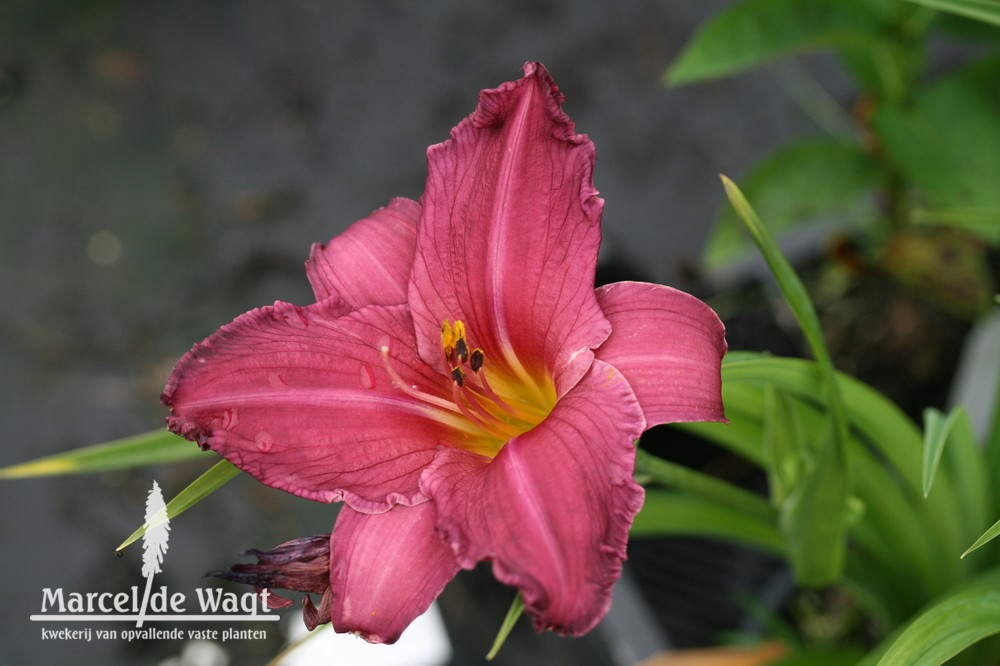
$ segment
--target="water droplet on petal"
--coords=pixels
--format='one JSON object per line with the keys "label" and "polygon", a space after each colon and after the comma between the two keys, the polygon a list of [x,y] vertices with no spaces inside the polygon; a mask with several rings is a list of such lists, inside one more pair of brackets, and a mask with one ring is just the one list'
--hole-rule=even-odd
{"label": "water droplet on petal", "polygon": [[255,442],[257,447],[260,452],[265,453],[269,452],[272,448],[274,444],[274,440],[272,436],[265,431],[260,431],[255,437]]}
{"label": "water droplet on petal", "polygon": [[362,365],[360,369],[360,381],[363,388],[372,389],[375,387],[375,379],[373,369],[367,365]]}
{"label": "water droplet on petal", "polygon": [[287,387],[287,384],[281,376],[275,372],[271,372],[268,377],[270,385],[274,388],[283,388]]}

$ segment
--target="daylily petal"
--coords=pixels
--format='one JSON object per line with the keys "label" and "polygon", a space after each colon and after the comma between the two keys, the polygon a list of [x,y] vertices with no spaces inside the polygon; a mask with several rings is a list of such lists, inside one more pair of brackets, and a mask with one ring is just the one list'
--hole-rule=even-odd
{"label": "daylily petal", "polygon": [[396,305],[405,303],[416,240],[416,229],[420,214],[420,206],[417,202],[403,198],[393,198],[386,207],[374,211],[370,216],[355,223],[325,245],[317,243],[312,246],[310,257],[306,264],[307,274],[318,302],[335,294],[354,309],[369,305]]}
{"label": "daylily petal", "polygon": [[493,460],[455,449],[445,450],[426,471],[421,482],[439,511],[438,527],[452,545],[462,568],[470,568],[483,559],[491,559],[498,580],[519,587],[537,630],[549,628],[568,635],[580,635],[591,629],[605,614],[610,604],[610,589],[620,575],[630,524],[643,502],[643,489],[633,481],[634,444],[645,425],[639,406],[625,378],[612,367],[597,360],[589,371],[559,402],[548,418],[535,428],[508,442]]}
{"label": "daylily petal", "polygon": [[[487,362],[503,362],[516,377],[547,370],[551,377],[565,363],[577,360],[573,353],[602,343],[610,329],[594,298],[593,283],[600,236],[599,222],[603,204],[591,182],[595,148],[586,136],[575,134],[575,127],[561,109],[562,96],[541,64],[527,63],[524,78],[481,93],[477,110],[451,132],[452,139],[428,149],[428,174],[409,296],[421,357],[436,367],[441,367],[440,334],[443,319],[464,321],[471,346],[485,349]],[[577,378],[586,370],[586,359],[580,359]]]}
{"label": "daylily petal", "polygon": [[612,325],[612,334],[595,353],[597,358],[613,365],[626,376],[642,407],[649,427],[668,422],[706,421],[725,421],[721,393],[720,365],[727,348],[724,327],[716,314],[705,303],[683,292],[661,285],[632,282],[618,282],[597,289],[598,301]]}
{"label": "daylily petal", "polygon": [[172,431],[214,450],[267,485],[322,502],[344,501],[361,511],[382,512],[394,503],[411,504],[426,500],[416,484],[421,468],[430,462],[440,441],[453,441],[455,435],[434,407],[397,390],[387,372],[380,351],[382,344],[391,347],[391,362],[403,381],[431,395],[450,395],[450,382],[428,370],[415,356],[415,342],[405,306],[372,306],[344,315],[335,309],[335,298],[303,308],[284,303],[248,312],[196,346],[178,362],[161,400],[173,410],[167,422]]}
{"label": "daylily petal", "polygon": [[452,550],[435,529],[436,509],[432,501],[411,507],[397,506],[383,514],[363,514],[346,507],[341,510],[331,538],[330,588],[332,593],[331,618],[337,632],[356,632],[370,642],[394,643],[409,624],[426,610],[459,569]]}

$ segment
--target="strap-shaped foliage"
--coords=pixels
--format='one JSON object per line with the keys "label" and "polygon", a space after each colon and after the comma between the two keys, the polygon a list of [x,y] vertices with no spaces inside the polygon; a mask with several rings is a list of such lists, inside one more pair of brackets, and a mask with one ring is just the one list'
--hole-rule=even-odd
{"label": "strap-shaped foliage", "polygon": [[[847,505],[851,490],[850,467],[847,456],[847,429],[843,403],[833,364],[824,343],[818,318],[804,286],[739,188],[727,177],[721,176],[727,196],[765,259],[783,295],[793,312],[817,364],[822,395],[827,405],[824,427],[813,435],[817,438],[816,464],[803,467],[801,476],[782,507],[782,525],[787,533],[790,560],[798,582],[807,586],[821,586],[836,582],[841,576],[846,556]],[[824,519],[817,520],[821,512]]]}
{"label": "strap-shaped foliage", "polygon": [[164,429],[52,455],[0,469],[0,479],[25,478],[93,472],[183,461],[207,455],[194,444]]}
{"label": "strap-shaped foliage", "polygon": [[[175,497],[166,504],[167,519],[171,519],[179,515],[199,502],[232,478],[239,474],[240,470],[226,460],[221,460],[191,483]],[[147,521],[128,537],[116,550],[120,551],[144,535],[149,525]]]}
{"label": "strap-shaped foliage", "polygon": [[1000,26],[1000,3],[996,0],[908,0],[917,4],[948,12],[994,25]]}
{"label": "strap-shaped foliage", "polygon": [[[1000,572],[992,572],[970,584],[964,585],[960,590],[937,601],[923,612],[899,634],[890,638],[878,652],[882,653],[877,666],[937,666],[989,636],[1000,633]],[[977,663],[996,663],[992,660]]]}

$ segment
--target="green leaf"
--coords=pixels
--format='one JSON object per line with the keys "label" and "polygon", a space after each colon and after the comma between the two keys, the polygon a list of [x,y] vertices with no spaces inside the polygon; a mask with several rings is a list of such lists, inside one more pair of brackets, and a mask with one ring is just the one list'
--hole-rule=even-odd
{"label": "green leaf", "polygon": [[771,236],[738,187],[725,176],[721,176],[727,196],[763,255],[785,299],[791,308],[816,360],[828,410],[828,426],[822,447],[817,454],[818,464],[802,481],[799,494],[788,504],[784,525],[787,529],[792,564],[798,580],[802,585],[817,586],[835,582],[839,577],[845,561],[848,502],[851,490],[847,457],[847,420],[834,366],[824,343],[817,315],[803,284],[775,244]]}
{"label": "green leaf", "polygon": [[931,209],[978,209],[995,210],[1000,208],[1000,189],[994,185],[1000,180],[1000,99],[996,94],[996,81],[1000,79],[1000,58],[992,58],[946,76],[916,94],[910,105],[885,104],[877,110],[872,120],[889,158],[907,179],[919,187],[926,199],[925,206]]}
{"label": "green leaf", "polygon": [[957,208],[926,210],[918,209],[911,213],[910,219],[914,224],[932,226],[949,227],[974,234],[995,245],[1000,245],[1000,207],[995,208]]}
{"label": "green leaf", "polygon": [[961,556],[963,558],[972,552],[976,550],[1000,535],[1000,520],[998,520],[969,547]]}
{"label": "green leaf", "polygon": [[[783,296],[791,308],[811,350],[819,365],[832,399],[831,408],[835,412],[840,412],[839,399],[833,377],[833,365],[823,339],[818,317],[807,292],[803,284],[787,260],[781,253],[768,230],[764,226],[760,219],[743,194],[733,181],[724,175],[720,175],[729,201],[749,232],[768,265],[777,282]],[[841,421],[841,415],[837,413],[834,418]]]}
{"label": "green leaf", "polygon": [[[168,519],[172,519],[193,506],[238,474],[240,470],[226,460],[221,460],[190,484],[166,505]],[[149,523],[144,523],[115,550],[120,551],[144,535]]]}
{"label": "green leaf", "polygon": [[935,9],[948,12],[994,25],[1000,26],[1000,3],[996,0],[908,0],[911,2]]}
{"label": "green leaf", "polygon": [[925,428],[924,433],[922,487],[924,497],[928,496],[946,443],[953,425],[960,412],[954,409],[947,418],[938,410],[934,408],[925,408],[924,413]]}
{"label": "green leaf", "polygon": [[766,501],[757,495],[708,475],[678,464],[658,458],[641,449],[637,449],[635,466],[637,474],[645,474],[660,484],[738,511],[752,518],[770,523],[776,521],[777,513]]}
{"label": "green leaf", "polygon": [[193,443],[162,429],[156,431],[61,453],[0,469],[0,479],[24,478],[95,472],[107,470],[177,462],[207,455]]}
{"label": "green leaf", "polygon": [[784,540],[774,525],[749,517],[744,513],[700,498],[684,495],[677,492],[647,489],[645,503],[633,522],[631,535],[636,537],[647,536],[672,535],[698,536],[718,538],[734,541],[780,555],[785,551]]}
{"label": "green leaf", "polygon": [[975,44],[983,44],[992,45],[997,43],[1000,38],[1000,26],[984,22],[947,12],[935,12],[934,29],[951,40],[958,40]]}
{"label": "green leaf", "polygon": [[729,424],[701,422],[677,423],[671,426],[714,442],[758,465],[766,467],[768,462],[763,446],[762,422],[759,416],[759,407],[752,401],[760,399],[760,390],[756,387],[733,383],[728,385],[723,378],[723,399]]}
{"label": "green leaf", "polygon": [[[915,425],[896,405],[867,385],[846,375],[838,374],[838,382],[852,430],[850,456],[852,464],[859,472],[867,470],[864,479],[857,477],[859,496],[874,517],[891,505],[899,518],[882,523],[881,527],[898,534],[890,543],[905,544],[905,556],[924,561],[920,566],[929,586],[941,585],[960,573],[958,556],[969,541],[963,539],[963,522],[954,518],[966,512],[950,478],[939,478],[941,487],[933,501],[920,501],[922,470],[921,465],[922,435]],[[817,403],[817,386],[822,384],[818,365],[799,359],[761,358],[723,364],[724,401],[730,409],[725,386],[735,384],[760,385],[759,403],[763,403],[763,387],[771,384],[823,409],[827,403],[821,396]],[[871,457],[864,451],[870,445],[886,462],[866,461]],[[807,430],[822,432],[823,423],[807,424]],[[861,495],[863,481],[871,489]],[[920,537],[927,533],[936,535],[932,540]],[[892,466],[891,470],[884,469],[885,462]],[[901,487],[894,482],[897,477],[902,483]]]}
{"label": "green leaf", "polygon": [[968,536],[977,535],[992,518],[994,509],[994,501],[987,457],[982,447],[978,444],[973,426],[967,410],[960,406],[955,409],[955,418],[945,452],[947,465],[954,478],[954,484],[961,503],[960,513],[966,526]]}
{"label": "green leaf", "polygon": [[801,481],[803,471],[815,463],[808,445],[809,439],[791,397],[785,392],[779,390],[772,385],[767,385],[765,389],[764,404],[764,420],[763,445],[768,458],[769,480],[772,503],[781,507]]}
{"label": "green leaf", "polygon": [[[1000,385],[994,385],[992,405],[988,419],[984,455],[989,477],[995,480],[995,484],[993,488],[995,506],[1000,509]],[[987,330],[997,330],[995,319]],[[1000,304],[1000,297],[997,297],[997,304]],[[996,372],[996,365],[993,370]]]}
{"label": "green leaf", "polygon": [[818,587],[838,582],[843,569],[846,556],[846,536],[849,490],[841,456],[835,441],[835,428],[831,419],[827,427],[827,440],[821,448],[816,463],[810,467],[782,508],[782,523],[786,536],[789,558],[797,582],[804,587]]}
{"label": "green leaf", "polygon": [[519,592],[515,597],[501,626],[490,650],[485,659],[491,662],[496,656],[523,612],[525,606],[522,595]]}
{"label": "green leaf", "polygon": [[[856,429],[892,464],[915,493],[919,491],[921,474],[919,455],[922,439],[920,431],[899,407],[871,387],[849,376],[838,373],[837,380],[852,427]],[[752,386],[764,387],[770,384],[803,400],[821,404],[825,403],[820,372],[816,363],[801,359],[770,357],[736,357],[730,362],[727,356],[722,365],[723,391],[732,384],[743,385],[743,391]],[[734,406],[741,410],[754,408],[753,401],[757,401],[756,410],[758,421],[762,422],[762,394],[747,393]],[[727,413],[734,397],[740,394],[724,394]],[[685,430],[694,424],[677,424]]]}
{"label": "green leaf", "polygon": [[861,44],[847,44],[837,48],[837,55],[864,97],[873,97],[876,104],[897,103],[906,100],[915,85],[923,76],[926,69],[927,58],[926,54],[927,32],[934,20],[936,13],[925,8],[892,0],[878,4],[883,14],[883,29]]}
{"label": "green leaf", "polygon": [[[855,524],[851,522],[851,504],[846,504],[844,515],[858,546],[870,553],[871,566],[881,572],[873,576],[853,565],[848,572],[873,590],[879,602],[900,621],[961,576],[964,569],[958,556],[975,535],[974,531],[963,537],[962,522],[954,517],[965,513],[949,477],[939,478],[940,487],[928,501],[920,500],[922,435],[910,419],[888,399],[864,383],[840,373],[838,380],[851,428],[848,441],[852,471],[852,495],[856,495],[865,513]],[[805,360],[734,354],[722,361],[723,398],[731,424],[677,424],[673,426],[697,434],[767,467],[764,449],[765,389],[770,385],[795,397],[805,432],[822,433],[828,426],[826,413],[827,405],[817,364]],[[736,427],[742,435],[734,439],[730,433]]]}
{"label": "green leaf", "polygon": [[878,666],[938,666],[977,642],[1000,631],[1000,578],[994,573],[935,603],[922,613],[893,640],[878,662]]}
{"label": "green leaf", "polygon": [[881,19],[868,3],[859,0],[745,0],[719,13],[700,27],[666,75],[666,81],[671,85],[681,85],[728,75],[757,65],[779,56],[829,47],[862,45],[881,29]]}
{"label": "green leaf", "polygon": [[[750,173],[741,184],[741,188],[761,216],[768,221],[769,230],[777,236],[801,225],[826,219],[835,219],[839,227],[857,227],[877,216],[873,200],[863,196],[880,185],[880,170],[873,160],[856,146],[838,140],[808,140],[795,143],[769,156]],[[744,254],[753,247],[731,209],[727,206],[718,217],[706,245],[705,260],[709,268],[718,268]]]}

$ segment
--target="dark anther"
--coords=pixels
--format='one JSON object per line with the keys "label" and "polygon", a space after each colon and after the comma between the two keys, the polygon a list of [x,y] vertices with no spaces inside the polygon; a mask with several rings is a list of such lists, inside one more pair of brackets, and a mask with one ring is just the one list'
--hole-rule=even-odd
{"label": "dark anther", "polygon": [[464,384],[464,374],[459,366],[452,369],[451,374],[454,382],[461,388]]}
{"label": "dark anther", "polygon": [[466,362],[469,357],[469,353],[468,346],[464,337],[458,339],[455,346],[455,351],[458,357],[462,363]]}
{"label": "dark anther", "polygon": [[474,373],[478,373],[478,371],[482,368],[484,361],[484,352],[480,349],[475,349],[471,354],[470,367]]}

